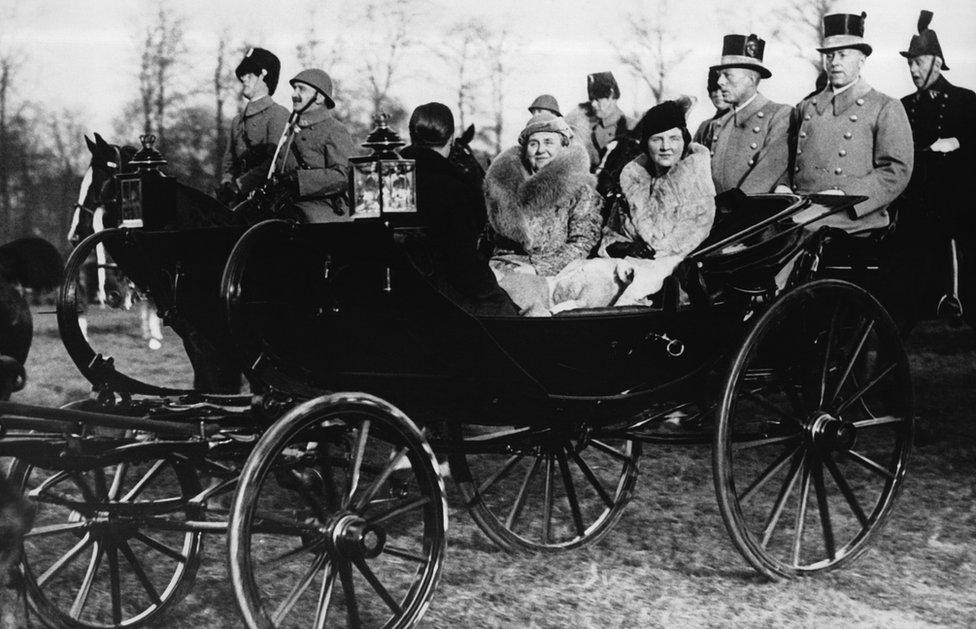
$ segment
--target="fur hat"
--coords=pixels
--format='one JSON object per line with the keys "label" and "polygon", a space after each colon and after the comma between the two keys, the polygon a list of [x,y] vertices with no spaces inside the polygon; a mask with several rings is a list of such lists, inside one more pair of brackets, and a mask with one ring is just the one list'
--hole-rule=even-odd
{"label": "fur hat", "polygon": [[590,101],[610,97],[619,99],[620,95],[619,87],[612,72],[607,71],[589,74],[587,77],[587,87],[588,97]]}
{"label": "fur hat", "polygon": [[707,91],[709,94],[720,89],[718,84],[719,72],[716,68],[712,67],[708,71],[707,87]]}
{"label": "fur hat", "polygon": [[570,127],[562,117],[554,114],[549,111],[540,111],[532,116],[526,125],[519,135],[518,142],[519,146],[524,147],[532,134],[540,132],[551,132],[558,133],[568,140],[572,139],[573,133]]}
{"label": "fur hat", "polygon": [[933,16],[931,11],[921,10],[917,26],[919,34],[912,37],[907,51],[901,51],[900,55],[909,59],[923,55],[933,55],[939,57],[942,61],[942,70],[949,70],[944,57],[936,32],[928,28]]}
{"label": "fur hat", "polygon": [[533,109],[537,109],[549,111],[558,116],[562,116],[560,111],[558,102],[554,96],[547,94],[543,94],[539,96],[529,105],[528,109],[531,114]]}
{"label": "fur hat", "polygon": [[822,53],[840,49],[851,48],[860,50],[867,56],[871,54],[872,48],[864,39],[864,24],[867,14],[863,11],[860,15],[850,14],[833,14],[823,17],[823,33],[824,37],[821,46],[817,50]]}
{"label": "fur hat", "polygon": [[654,135],[673,128],[687,129],[686,108],[684,103],[673,100],[663,102],[648,110],[644,115],[639,123],[639,127],[641,131],[641,146],[646,147],[649,138]]}
{"label": "fur hat", "polygon": [[279,78],[281,64],[277,56],[265,49],[261,48],[250,48],[243,59],[235,70],[236,77],[240,80],[245,74],[252,73],[256,75],[260,75],[262,70],[266,70],[267,74],[264,76],[264,80],[268,87],[270,96],[274,94]]}

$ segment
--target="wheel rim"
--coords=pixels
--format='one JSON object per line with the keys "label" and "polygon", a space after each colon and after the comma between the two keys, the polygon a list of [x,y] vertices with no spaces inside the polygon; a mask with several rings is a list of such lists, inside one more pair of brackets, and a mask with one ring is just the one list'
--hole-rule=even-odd
{"label": "wheel rim", "polygon": [[185,503],[201,490],[194,471],[182,461],[159,460],[147,462],[128,462],[84,472],[46,471],[17,461],[11,475],[26,496],[38,505],[33,529],[25,536],[22,568],[32,609],[48,622],[57,626],[84,627],[128,627],[156,621],[191,588],[199,563],[202,534],[168,529],[167,525],[199,517],[199,509]]}
{"label": "wheel rim", "polygon": [[262,438],[244,469],[232,511],[229,535],[231,572],[236,594],[248,627],[312,626],[412,626],[425,612],[436,584],[445,547],[446,505],[442,483],[432,453],[416,429],[400,412],[372,397],[370,404],[315,406],[315,400],[293,411]]}
{"label": "wheel rim", "polygon": [[913,433],[912,391],[907,359],[892,320],[879,304],[863,290],[843,282],[823,281],[799,288],[775,303],[752,328],[730,369],[722,399],[714,453],[715,482],[721,511],[734,543],[751,564],[772,579],[831,569],[857,557],[886,519],[904,479]]}
{"label": "wheel rim", "polygon": [[500,427],[476,436],[461,437],[461,427],[453,425],[451,439],[458,451],[450,459],[452,473],[473,518],[490,539],[508,552],[556,552],[580,547],[599,540],[619,518],[635,487],[641,450],[640,442],[615,438],[611,435],[573,435],[549,429]]}

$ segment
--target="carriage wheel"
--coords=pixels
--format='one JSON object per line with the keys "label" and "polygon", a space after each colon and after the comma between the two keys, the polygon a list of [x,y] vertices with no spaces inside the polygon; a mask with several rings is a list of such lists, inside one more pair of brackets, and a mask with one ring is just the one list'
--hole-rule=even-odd
{"label": "carriage wheel", "polygon": [[751,565],[770,578],[792,577],[833,568],[857,558],[886,520],[904,479],[914,431],[912,389],[908,364],[895,324],[877,301],[863,289],[839,280],[821,280],[796,288],[775,302],[754,324],[734,358],[724,385],[713,452],[713,473],[720,510],[734,544]]}
{"label": "carriage wheel", "polygon": [[[108,229],[85,238],[72,252],[66,263],[64,280],[58,294],[57,314],[59,330],[65,348],[79,370],[92,384],[105,385],[111,390],[154,395],[170,395],[191,392],[193,370],[178,336],[162,324],[148,295],[141,290],[109,259],[103,264],[97,264],[97,270],[105,279],[105,294],[86,306],[85,287],[82,280],[89,259],[100,245],[114,246],[130,237],[124,229]],[[157,373],[161,381],[154,383],[142,381],[124,374],[127,367],[130,373],[139,371]],[[183,368],[170,368],[162,372],[153,367],[164,361],[169,365],[179,364]]]}
{"label": "carriage wheel", "polygon": [[407,627],[416,623],[425,612],[437,582],[445,549],[447,514],[444,488],[431,450],[413,423],[395,407],[367,394],[334,394],[307,402],[282,417],[259,440],[243,469],[230,517],[228,541],[230,571],[236,597],[247,627],[323,627],[327,625]]}
{"label": "carriage wheel", "polygon": [[581,435],[548,428],[521,428],[499,427],[483,434],[463,438],[461,425],[451,424],[449,437],[454,451],[449,460],[452,474],[474,520],[490,539],[505,551],[514,553],[555,552],[581,547],[600,539],[620,517],[636,483],[641,445],[637,441],[602,437],[598,434]]}
{"label": "carriage wheel", "polygon": [[31,607],[48,625],[61,627],[131,627],[157,622],[190,590],[199,565],[202,534],[177,530],[181,521],[197,519],[199,509],[185,505],[187,500],[201,491],[196,471],[183,460],[163,459],[152,461],[130,461],[88,471],[47,471],[16,460],[11,469],[11,481],[38,507],[33,528],[24,538],[22,568]]}

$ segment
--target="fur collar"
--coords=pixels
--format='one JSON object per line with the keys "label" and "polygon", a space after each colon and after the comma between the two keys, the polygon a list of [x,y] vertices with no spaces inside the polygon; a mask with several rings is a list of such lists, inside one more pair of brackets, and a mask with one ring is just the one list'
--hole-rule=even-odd
{"label": "fur collar", "polygon": [[505,151],[494,160],[486,173],[485,190],[489,208],[489,217],[494,227],[508,238],[518,234],[509,234],[499,227],[508,221],[498,221],[499,215],[535,215],[547,213],[564,204],[578,194],[580,188],[586,186],[595,187],[596,178],[589,173],[589,158],[585,146],[573,140],[567,148],[537,173],[530,173],[521,160],[521,147],[515,146]]}
{"label": "fur collar", "polygon": [[627,199],[632,203],[645,201],[651,197],[653,183],[657,179],[665,179],[678,180],[702,175],[703,166],[708,165],[709,169],[705,171],[710,181],[710,153],[707,148],[699,144],[692,142],[689,146],[689,153],[675,164],[663,177],[656,178],[648,170],[649,156],[643,152],[621,169],[620,182],[621,189]]}

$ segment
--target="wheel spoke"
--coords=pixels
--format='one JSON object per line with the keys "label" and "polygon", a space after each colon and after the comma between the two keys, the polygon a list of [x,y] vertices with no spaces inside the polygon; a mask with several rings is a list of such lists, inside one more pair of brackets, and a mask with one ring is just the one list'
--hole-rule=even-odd
{"label": "wheel spoke", "polygon": [[86,521],[73,522],[36,527],[32,529],[24,535],[25,539],[37,538],[60,534],[63,533],[76,531],[80,529],[87,529],[91,524]]}
{"label": "wheel spoke", "polygon": [[585,527],[583,521],[577,496],[568,464],[565,453],[565,449],[562,446],[557,453],[557,457],[562,477],[567,499],[569,503],[573,520],[578,536],[582,537],[585,533]]}
{"label": "wheel spoke", "polygon": [[602,441],[595,439],[591,439],[589,443],[597,449],[622,462],[628,466],[628,469],[634,465],[633,461],[627,456]]}
{"label": "wheel spoke", "polygon": [[520,454],[511,456],[501,467],[484,481],[478,488],[478,493],[483,495],[489,491],[497,482],[508,476],[511,471],[525,456]]}
{"label": "wheel spoke", "polygon": [[397,601],[382,584],[363,558],[357,558],[354,562],[354,564],[362,575],[373,589],[393,612],[398,616],[403,613],[402,608]]}
{"label": "wheel spoke", "polygon": [[378,477],[374,480],[365,493],[352,503],[352,510],[359,513],[366,506],[379,490],[407,454],[407,449],[404,447],[398,450]]}
{"label": "wheel spoke", "polygon": [[505,526],[508,530],[513,530],[516,522],[520,516],[524,506],[530,484],[541,465],[542,457],[538,455],[524,477],[515,501],[506,519]]}
{"label": "wheel spoke", "polygon": [[127,502],[131,501],[140,495],[162,470],[163,466],[167,463],[165,459],[159,459],[150,468],[120,500],[120,502]]}
{"label": "wheel spoke", "polygon": [[855,393],[838,406],[837,411],[838,414],[844,412],[850,405],[859,400],[879,383],[883,379],[897,367],[897,363],[892,363],[877,376],[863,386]]}
{"label": "wheel spoke", "polygon": [[109,488],[108,495],[109,500],[116,500],[120,491],[129,466],[128,462],[123,461],[116,466],[111,487]]}
{"label": "wheel spoke", "polygon": [[758,391],[743,390],[743,395],[761,406],[770,412],[791,423],[799,423],[796,417],[791,415],[765,398],[759,395]]}
{"label": "wheel spoke", "polygon": [[739,498],[740,504],[746,504],[755,494],[760,489],[774,476],[799,454],[801,446],[799,444],[791,450],[786,450],[776,459],[750,484]]}
{"label": "wheel spoke", "polygon": [[278,627],[284,619],[307,589],[312,582],[315,576],[325,565],[328,561],[328,554],[324,552],[317,556],[305,573],[292,589],[289,594],[279,605],[272,616],[272,624]]}
{"label": "wheel spoke", "polygon": [[179,551],[137,530],[133,537],[141,541],[146,545],[160,553],[169,557],[181,563],[186,563],[189,559]]}
{"label": "wheel spoke", "polygon": [[860,420],[852,422],[853,426],[858,429],[899,424],[905,422],[905,417],[887,415],[884,416]]}
{"label": "wheel spoke", "polygon": [[70,473],[65,471],[61,471],[49,477],[42,482],[35,488],[27,492],[27,496],[33,499],[38,499],[40,495],[48,490],[54,485],[70,477]]}
{"label": "wheel spoke", "polygon": [[739,451],[771,445],[788,443],[799,439],[799,433],[788,435],[784,435],[765,437],[757,439],[750,439],[743,441],[736,441],[734,435],[732,446],[734,451]]}
{"label": "wheel spoke", "polygon": [[552,455],[547,453],[546,457],[544,483],[544,499],[543,510],[542,533],[542,544],[548,544],[551,539],[551,523],[553,508],[553,478],[554,468]]}
{"label": "wheel spoke", "polygon": [[122,540],[119,545],[119,549],[132,568],[134,573],[153,603],[159,606],[163,601],[129,545],[126,540]]}
{"label": "wheel spoke", "polygon": [[854,450],[847,451],[847,453],[854,461],[867,469],[876,473],[888,479],[894,479],[894,474],[883,466],[864,455]]}
{"label": "wheel spoke", "polygon": [[361,623],[354,585],[352,577],[352,570],[349,561],[341,561],[338,566],[340,580],[344,593],[344,598],[346,607],[348,624],[350,628],[357,628],[361,627]]}
{"label": "wheel spoke", "polygon": [[830,399],[830,403],[833,403],[839,396],[870,334],[874,327],[875,322],[872,320],[862,323],[862,331],[854,349],[840,378]]}
{"label": "wheel spoke", "polygon": [[823,475],[823,468],[819,461],[815,465],[813,473],[814,486],[818,504],[818,508],[824,539],[825,548],[830,559],[834,560],[836,556],[835,542],[831,518],[829,511],[829,505]]}
{"label": "wheel spoke", "polygon": [[100,565],[103,554],[103,548],[99,542],[94,542],[92,556],[81,585],[77,594],[69,611],[69,615],[76,620],[79,618],[87,602],[88,598],[95,576]]}
{"label": "wheel spoke", "polygon": [[614,504],[613,498],[608,493],[582,458],[579,453],[574,450],[570,450],[570,453],[577,466],[608,508],[612,508]]}
{"label": "wheel spoke", "polygon": [[419,563],[424,563],[427,561],[427,557],[418,553],[392,545],[386,544],[383,548],[383,553],[391,555],[403,559]]}
{"label": "wheel spoke", "polygon": [[857,499],[853,491],[839,469],[835,461],[831,458],[829,454],[825,454],[823,458],[823,462],[833,478],[835,483],[845,498],[849,506],[863,528],[868,527],[868,519]]}
{"label": "wheel spoke", "polygon": [[314,625],[314,629],[324,629],[326,625],[333,590],[336,576],[336,572],[331,562],[327,563],[323,577],[316,610],[316,616]]}
{"label": "wheel spoke", "polygon": [[86,533],[73,547],[46,570],[36,581],[38,586],[41,587],[50,579],[57,575],[63,569],[80,555],[89,545],[93,544],[94,541],[90,533]]}
{"label": "wheel spoke", "polygon": [[794,531],[794,537],[792,549],[792,565],[797,568],[800,564],[803,533],[805,524],[811,479],[810,467],[805,464],[802,472],[801,487],[798,499],[798,507],[795,520]]}
{"label": "wheel spoke", "polygon": [[343,508],[347,507],[351,501],[353,496],[358,488],[361,475],[361,469],[370,427],[370,420],[364,419],[360,428],[359,434],[356,445],[353,466],[351,473],[348,493],[344,498],[342,504]]}
{"label": "wheel spoke", "polygon": [[117,625],[121,623],[122,619],[121,604],[121,589],[118,559],[118,553],[116,547],[110,544],[106,549],[106,553],[108,561],[110,584],[110,593],[113,623]]}
{"label": "wheel spoke", "polygon": [[824,358],[821,373],[819,396],[819,406],[823,406],[826,393],[831,354],[833,350],[836,329],[839,318],[840,308],[839,301],[835,306],[832,314],[828,332],[827,343],[824,353]]}
{"label": "wheel spoke", "polygon": [[377,516],[371,517],[367,520],[372,524],[380,524],[400,516],[413,510],[418,509],[430,503],[430,498],[426,496],[421,496],[414,499],[400,501],[391,509]]}
{"label": "wheel spoke", "polygon": [[323,537],[300,545],[265,561],[260,562],[259,566],[262,572],[272,572],[291,560],[297,556],[307,553],[318,553],[326,544],[326,538]]}
{"label": "wheel spoke", "polygon": [[794,460],[786,479],[780,489],[779,493],[768,518],[763,532],[763,536],[761,542],[762,547],[766,548],[771,538],[773,532],[781,516],[787,500],[793,489],[801,468],[806,463],[806,453]]}

